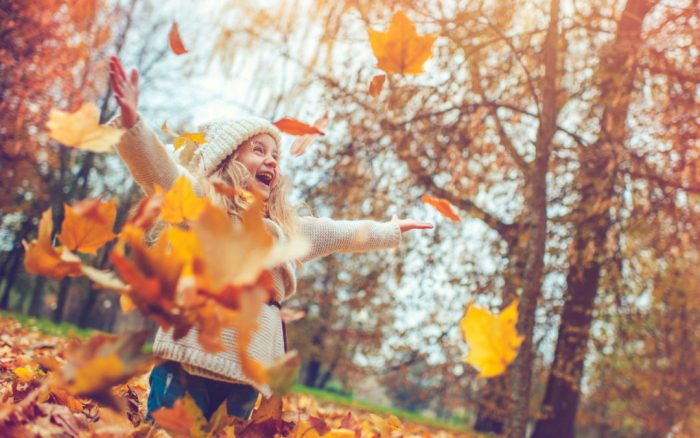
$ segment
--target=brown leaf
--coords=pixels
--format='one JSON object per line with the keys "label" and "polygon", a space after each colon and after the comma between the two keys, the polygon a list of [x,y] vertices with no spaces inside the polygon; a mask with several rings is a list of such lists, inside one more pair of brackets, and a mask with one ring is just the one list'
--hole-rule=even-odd
{"label": "brown leaf", "polygon": [[369,88],[369,92],[370,96],[374,97],[378,97],[382,90],[386,78],[386,74],[378,74],[373,77],[370,83]]}

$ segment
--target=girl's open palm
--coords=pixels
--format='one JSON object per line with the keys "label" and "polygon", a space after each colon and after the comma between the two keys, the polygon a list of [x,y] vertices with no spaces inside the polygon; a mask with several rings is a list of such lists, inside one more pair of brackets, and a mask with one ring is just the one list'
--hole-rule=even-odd
{"label": "girl's open palm", "polygon": [[399,219],[396,215],[392,216],[392,221],[399,223],[400,231],[403,232],[410,230],[417,229],[432,229],[434,224],[427,222],[416,221],[411,219]]}
{"label": "girl's open palm", "polygon": [[138,120],[138,70],[132,69],[128,79],[119,58],[113,55],[110,59],[110,79],[115,98],[121,110],[121,118],[123,127],[128,129],[134,126]]}

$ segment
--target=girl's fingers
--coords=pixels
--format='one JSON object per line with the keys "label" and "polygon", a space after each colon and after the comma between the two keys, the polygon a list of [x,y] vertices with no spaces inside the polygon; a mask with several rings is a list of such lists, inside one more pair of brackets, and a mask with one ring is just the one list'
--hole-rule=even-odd
{"label": "girl's fingers", "polygon": [[132,68],[130,77],[131,83],[135,88],[138,86],[138,71],[134,68]]}

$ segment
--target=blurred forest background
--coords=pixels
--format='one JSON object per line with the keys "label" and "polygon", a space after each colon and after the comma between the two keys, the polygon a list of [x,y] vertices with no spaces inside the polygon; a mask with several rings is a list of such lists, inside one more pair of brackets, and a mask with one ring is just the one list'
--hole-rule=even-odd
{"label": "blurred forest background", "polygon": [[[118,199],[117,228],[142,195],[118,156],[61,147],[45,135],[49,110],[76,111],[84,101],[97,103],[104,123],[118,111],[108,85],[108,57],[113,54],[141,72],[141,115],[154,129],[166,121],[180,132],[214,117],[250,114],[271,119],[293,117],[310,122],[329,112],[328,133],[301,157],[284,156],[282,170],[294,180],[292,198],[319,217],[389,219],[392,214],[437,223],[434,232],[405,235],[399,251],[328,257],[304,267],[297,294],[287,305],[307,311],[305,318],[288,326],[290,343],[303,354],[301,383],[437,416],[464,420],[479,431],[523,430],[528,423],[533,436],[697,436],[700,431],[700,9],[698,0],[318,0],[157,2],[153,0],[1,0],[0,17],[0,309],[111,331],[122,331],[146,324],[140,317],[121,315],[116,293],[92,290],[88,279],[67,277],[59,282],[24,272],[22,240],[34,239],[41,212],[52,206],[55,224],[60,224],[64,204],[103,194]],[[467,352],[458,325],[470,300],[496,310],[520,297],[519,332],[525,336],[518,358],[503,377],[485,380],[461,360]],[[378,99],[369,95],[366,87],[377,72],[366,29],[385,30],[394,11],[407,13],[420,33],[438,35],[424,74],[413,76],[390,75]],[[424,193],[450,200],[463,221],[450,223],[419,200]],[[190,53],[175,58],[166,41],[174,20]],[[96,265],[107,268],[109,244],[96,255]]]}

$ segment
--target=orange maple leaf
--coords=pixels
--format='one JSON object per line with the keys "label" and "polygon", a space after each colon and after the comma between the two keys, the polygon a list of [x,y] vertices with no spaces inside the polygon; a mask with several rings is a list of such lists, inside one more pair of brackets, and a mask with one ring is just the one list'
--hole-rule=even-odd
{"label": "orange maple leaf", "polygon": [[178,27],[177,23],[173,22],[171,29],[169,33],[169,43],[170,47],[174,54],[179,55],[187,53],[189,51],[185,48],[180,36]]}
{"label": "orange maple leaf", "polygon": [[317,127],[309,125],[296,119],[288,118],[283,118],[279,120],[272,123],[281,131],[288,134],[293,135],[305,135],[312,134],[325,135],[325,133]]}
{"label": "orange maple leaf", "polygon": [[113,199],[106,202],[91,200],[80,201],[73,207],[66,205],[64,207],[65,215],[58,238],[62,244],[72,251],[95,254],[99,248],[117,236],[112,232],[116,215],[116,201]]}
{"label": "orange maple leaf", "polygon": [[378,61],[378,68],[388,73],[411,74],[418,74],[423,72],[423,65],[432,55],[432,47],[437,35],[418,35],[414,25],[403,12],[398,11],[393,16],[387,33],[368,29],[371,47]]}
{"label": "orange maple leaf", "polygon": [[77,112],[69,113],[54,109],[50,112],[47,126],[50,130],[47,135],[64,145],[94,152],[112,152],[112,146],[118,142],[125,130],[99,124],[99,110],[93,103],[85,103]]}
{"label": "orange maple leaf", "polygon": [[170,223],[180,223],[186,220],[192,220],[197,218],[203,209],[207,201],[203,198],[197,196],[194,190],[191,181],[184,175],[180,175],[174,182],[166,194],[162,207],[161,215],[162,219]]}
{"label": "orange maple leaf", "polygon": [[78,276],[82,274],[81,262],[79,258],[64,247],[53,247],[51,243],[51,235],[53,224],[51,210],[47,209],[42,215],[39,225],[38,238],[28,243],[24,240],[22,243],[25,249],[24,267],[28,272],[53,278],[60,279],[66,276]]}
{"label": "orange maple leaf", "polygon": [[441,198],[435,198],[428,195],[424,195],[421,199],[426,203],[433,206],[438,209],[441,214],[455,222],[460,222],[460,218],[455,214],[450,203],[446,200]]}
{"label": "orange maple leaf", "polygon": [[[312,142],[318,137],[319,133],[312,133],[301,136],[295,140],[291,147],[291,153],[295,156],[301,156]],[[313,126],[319,130],[321,130],[325,128],[328,122],[328,113],[325,113],[322,117],[314,122]]]}

